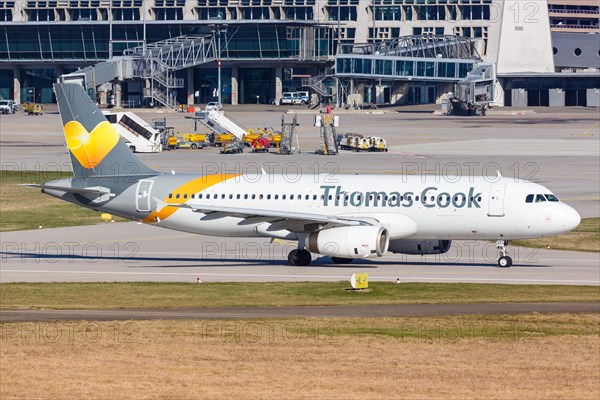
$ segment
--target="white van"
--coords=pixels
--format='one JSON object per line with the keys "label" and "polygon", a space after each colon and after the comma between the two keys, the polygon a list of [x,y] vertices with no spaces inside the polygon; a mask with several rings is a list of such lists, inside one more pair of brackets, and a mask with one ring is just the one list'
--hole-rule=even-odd
{"label": "white van", "polygon": [[296,94],[298,97],[300,101],[300,104],[308,104],[310,99],[310,96],[308,91],[300,91],[296,92]]}
{"label": "white van", "polygon": [[301,100],[297,92],[284,92],[280,101],[281,106],[282,105],[286,104],[290,105],[294,105],[301,104]]}

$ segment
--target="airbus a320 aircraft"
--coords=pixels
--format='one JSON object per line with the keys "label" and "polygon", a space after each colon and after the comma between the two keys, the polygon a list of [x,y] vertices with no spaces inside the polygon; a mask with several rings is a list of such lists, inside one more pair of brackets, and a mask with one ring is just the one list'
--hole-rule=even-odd
{"label": "airbus a320 aircraft", "polygon": [[73,170],[74,177],[31,186],[40,187],[44,193],[81,206],[169,229],[214,236],[281,238],[298,242],[298,248],[288,254],[289,265],[306,267],[311,261],[311,252],[331,257],[333,263],[349,263],[354,259],[385,256],[386,252],[416,254],[439,254],[449,251],[452,239],[479,240],[496,240],[499,253],[498,266],[511,267],[512,261],[505,248],[509,240],[542,237],[570,231],[580,224],[580,216],[573,208],[561,202],[546,188],[536,183],[499,177],[492,182],[484,177],[464,176],[447,183],[435,176],[377,175],[304,176],[292,181],[284,176],[224,174],[197,175],[156,172],[141,163],[78,84],[56,84],[55,89]]}

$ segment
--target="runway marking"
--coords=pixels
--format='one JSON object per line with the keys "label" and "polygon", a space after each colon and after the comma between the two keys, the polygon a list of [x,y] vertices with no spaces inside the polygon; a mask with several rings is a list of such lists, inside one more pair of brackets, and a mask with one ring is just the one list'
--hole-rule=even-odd
{"label": "runway marking", "polygon": [[[247,278],[251,277],[274,278],[294,278],[303,279],[307,278],[316,279],[320,278],[331,279],[348,280],[349,275],[304,275],[300,274],[296,275],[282,274],[228,274],[206,273],[147,272],[121,271],[111,271],[107,272],[101,271],[85,271],[53,270],[2,270],[0,272],[48,274],[81,274],[100,275],[104,274],[109,275],[154,275],[165,276],[169,275],[180,276],[242,277]],[[458,278],[436,277],[404,276],[400,275],[392,276],[379,276],[371,275],[369,279],[394,280],[399,279],[403,280],[434,281],[448,281],[459,282],[470,281],[525,282],[538,282],[557,283],[562,282],[577,283],[600,284],[600,280],[595,281],[585,280],[549,279],[530,279],[508,278]]]}
{"label": "runway marking", "polygon": [[591,126],[585,130],[582,134],[583,135],[585,135],[590,131],[600,124],[600,121],[595,122],[592,126]]}
{"label": "runway marking", "polygon": [[422,159],[427,159],[432,157],[413,153],[398,151],[399,150],[389,150],[388,153],[395,154],[405,155],[407,156],[414,157]]}

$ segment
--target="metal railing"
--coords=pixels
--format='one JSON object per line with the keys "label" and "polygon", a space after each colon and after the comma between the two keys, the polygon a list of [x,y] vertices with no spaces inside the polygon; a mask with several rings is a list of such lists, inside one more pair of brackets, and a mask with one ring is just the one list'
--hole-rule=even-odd
{"label": "metal railing", "polygon": [[325,96],[332,96],[331,89],[330,87],[324,84],[324,81],[334,75],[335,71],[333,68],[327,68],[324,72],[319,75],[302,79],[302,84],[304,87],[308,87],[314,90],[318,94],[322,97]]}
{"label": "metal railing", "polygon": [[124,55],[133,58],[134,76],[145,79],[149,79],[151,83],[151,89],[145,96],[167,107],[175,109],[179,106],[175,98],[173,89],[184,88],[184,80],[174,76],[175,71],[195,66],[216,60],[216,50],[214,36],[210,35],[200,36],[185,35],[125,50]]}

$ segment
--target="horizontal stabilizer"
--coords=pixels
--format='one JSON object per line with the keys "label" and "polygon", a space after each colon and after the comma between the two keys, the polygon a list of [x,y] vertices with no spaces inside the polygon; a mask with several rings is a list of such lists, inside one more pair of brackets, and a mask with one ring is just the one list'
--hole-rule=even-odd
{"label": "horizontal stabilizer", "polygon": [[20,184],[20,186],[23,186],[37,188],[44,190],[55,190],[62,191],[70,193],[79,194],[93,194],[102,195],[111,193],[110,189],[105,187],[100,187],[78,188],[62,186],[45,185],[35,184]]}

